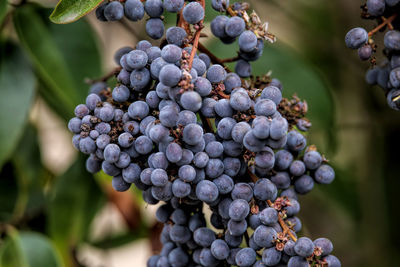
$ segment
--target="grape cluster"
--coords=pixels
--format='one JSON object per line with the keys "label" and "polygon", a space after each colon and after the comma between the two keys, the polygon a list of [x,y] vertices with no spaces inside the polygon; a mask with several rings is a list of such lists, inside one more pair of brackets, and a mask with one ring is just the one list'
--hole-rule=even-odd
{"label": "grape cluster", "polygon": [[[347,47],[358,50],[358,56],[362,61],[370,60],[372,67],[366,73],[366,80],[368,84],[374,85],[378,85],[383,89],[386,96],[389,107],[395,110],[400,110],[400,40],[399,21],[397,17],[398,13],[400,0],[367,0],[365,5],[362,6],[362,18],[367,19],[376,20],[380,25],[368,33],[364,28],[359,27],[351,29],[346,35],[345,40]],[[374,54],[377,50],[378,46],[373,39],[373,35],[380,31],[385,31],[383,46],[383,54],[386,58],[376,67],[377,60]]]}
{"label": "grape cluster", "polygon": [[[204,53],[198,53],[191,31],[179,26],[167,28],[165,41],[158,47],[145,40],[138,42],[135,48],[125,47],[116,52],[114,59],[119,66],[116,86],[111,90],[105,82],[97,82],[92,85],[85,104],[77,105],[74,116],[68,123],[69,130],[74,133],[73,145],[88,157],[85,168],[92,173],[102,171],[112,177],[112,187],[118,191],[127,191],[133,184],[142,191],[144,201],[149,204],[162,203],[156,211],[156,219],[164,224],[161,236],[163,247],[159,255],[152,256],[147,263],[148,267],[225,266],[341,266],[340,261],[332,255],[333,245],[327,238],[320,238],[313,241],[306,237],[296,238],[303,225],[297,215],[301,209],[297,196],[310,192],[316,184],[329,184],[335,179],[335,172],[312,144],[308,146],[304,134],[312,125],[306,118],[307,104],[296,97],[290,100],[282,97],[282,83],[268,76],[246,79],[251,73],[248,61],[256,60],[262,53],[264,39],[272,38],[255,13],[247,15],[247,5],[238,3],[230,6],[228,0],[212,0],[211,6],[229,16],[217,16],[211,23],[212,30],[217,23],[226,36],[216,36],[226,43],[239,38],[239,59],[234,73]],[[181,13],[187,27],[195,29],[195,36],[201,29],[205,11],[201,3],[192,1],[184,5],[182,0]],[[161,1],[147,1],[143,5],[150,16],[147,6],[154,2],[161,6]],[[181,1],[164,1],[163,6],[175,4]]]}

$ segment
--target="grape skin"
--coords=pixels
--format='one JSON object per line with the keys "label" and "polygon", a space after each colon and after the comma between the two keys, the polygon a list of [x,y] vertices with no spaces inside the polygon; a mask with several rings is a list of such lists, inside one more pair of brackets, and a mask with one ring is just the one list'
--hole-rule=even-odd
{"label": "grape skin", "polygon": [[145,29],[146,29],[146,32],[151,38],[156,40],[161,38],[164,34],[164,24],[162,20],[158,18],[152,18],[147,21]]}
{"label": "grape skin", "polygon": [[190,24],[195,24],[201,21],[204,17],[204,10],[202,6],[197,2],[191,2],[184,7],[182,14],[185,20]]}
{"label": "grape skin", "polygon": [[133,21],[137,21],[141,20],[144,16],[145,11],[142,2],[139,0],[128,0],[125,2],[124,9],[125,15],[128,19]]}
{"label": "grape skin", "polygon": [[124,9],[123,5],[119,2],[109,2],[104,9],[104,17],[109,21],[116,21],[122,19],[122,18],[124,14]]}

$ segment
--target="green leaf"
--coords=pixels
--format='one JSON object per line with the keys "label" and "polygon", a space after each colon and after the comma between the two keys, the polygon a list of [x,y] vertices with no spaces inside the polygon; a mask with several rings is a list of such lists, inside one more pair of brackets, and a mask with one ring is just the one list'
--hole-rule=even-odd
{"label": "green leaf", "polygon": [[360,200],[360,195],[357,189],[360,185],[358,183],[354,178],[355,168],[351,167],[346,169],[342,169],[337,166],[334,166],[335,171],[336,175],[335,179],[332,184],[324,186],[325,185],[319,185],[317,190],[316,190],[321,198],[328,198],[336,203],[355,221],[361,220],[362,216],[362,212]]}
{"label": "green leaf", "polygon": [[57,5],[53,12],[50,16],[50,20],[55,23],[60,24],[65,24],[73,22],[79,19],[97,7],[104,0],[60,0]]}
{"label": "green leaf", "polygon": [[70,249],[82,240],[86,239],[90,225],[95,215],[99,209],[105,202],[105,197],[101,189],[91,174],[88,173],[85,168],[85,156],[82,154],[69,170],[58,178],[49,204],[49,234],[61,252],[66,262],[70,261],[69,257]]}
{"label": "green leaf", "polygon": [[0,128],[0,168],[6,159],[10,156],[22,134],[27,117],[34,98],[35,78],[30,65],[26,58],[18,47],[10,43],[0,43],[0,92],[2,96],[0,99],[0,119],[1,123]]}
{"label": "green leaf", "polygon": [[66,62],[62,54],[46,25],[42,20],[38,12],[36,6],[27,4],[16,9],[13,17],[14,23],[20,42],[28,53],[39,77],[46,85],[52,95],[57,96],[58,104],[68,110],[73,110],[78,103],[82,101],[77,92],[75,84]]}
{"label": "green leaf", "polygon": [[39,81],[37,89],[41,98],[42,98],[51,109],[53,111],[59,116],[66,121],[69,121],[73,115],[73,111],[70,106],[66,106],[62,101],[61,102],[58,96],[54,94],[54,93],[44,82],[40,81]]}
{"label": "green leaf", "polygon": [[50,173],[42,165],[37,133],[36,129],[33,126],[29,125],[25,129],[24,134],[13,155],[12,160],[17,177],[18,185],[19,189],[17,206],[14,212],[14,219],[18,220],[21,216],[27,216],[31,217],[43,210],[45,205],[45,200],[44,189],[48,181],[51,177]]}
{"label": "green leaf", "polygon": [[0,24],[1,24],[6,16],[7,12],[7,7],[8,1],[4,0],[5,1],[0,1]]}
{"label": "green leaf", "polygon": [[105,237],[104,239],[94,241],[89,243],[90,245],[100,249],[111,249],[119,247],[135,241],[142,238],[148,238],[149,236],[149,227],[144,223],[146,222],[142,222],[139,228],[132,232],[129,232],[109,237]]}
{"label": "green leaf", "polygon": [[[49,30],[59,50],[62,51],[62,55],[75,83],[75,87],[74,89],[79,97],[80,103],[85,100],[89,90],[89,86],[84,82],[85,78],[96,78],[102,76],[102,71],[101,67],[102,65],[100,53],[97,43],[99,43],[89,23],[84,19],[72,24],[66,25],[49,24]],[[50,10],[46,9],[47,14]],[[45,20],[47,17],[43,17]]]}
{"label": "green leaf", "polygon": [[8,222],[12,220],[13,215],[16,205],[18,198],[18,185],[14,167],[11,162],[6,162],[3,166],[0,173],[0,220],[2,222]]}
{"label": "green leaf", "polygon": [[8,231],[8,237],[0,252],[0,266],[5,267],[40,267],[47,266],[56,267],[63,266],[58,253],[48,238],[41,234],[32,232],[22,232],[18,233],[16,230],[12,229]]}

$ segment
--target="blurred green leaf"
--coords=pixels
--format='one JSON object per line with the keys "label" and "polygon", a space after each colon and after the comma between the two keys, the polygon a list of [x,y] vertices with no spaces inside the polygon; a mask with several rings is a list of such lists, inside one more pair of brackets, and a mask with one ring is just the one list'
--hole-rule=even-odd
{"label": "blurred green leaf", "polygon": [[33,216],[44,208],[45,203],[44,188],[48,179],[50,178],[49,172],[42,165],[36,129],[29,124],[26,128],[23,136],[13,155],[12,159],[17,177],[19,188],[17,207],[14,214],[14,218],[18,218],[24,215]]}
{"label": "blurred green leaf", "polygon": [[149,236],[149,229],[147,225],[146,225],[143,221],[138,229],[137,229],[133,232],[129,232],[114,236],[103,238],[105,239],[98,240],[91,242],[90,241],[90,245],[100,249],[111,249],[122,246],[135,241],[142,238],[148,238]]}
{"label": "blurred green leaf", "polygon": [[7,7],[8,1],[0,1],[0,24],[2,23],[7,13]]}
{"label": "blurred green leaf", "polygon": [[[89,86],[84,82],[85,78],[96,78],[102,75],[100,52],[98,46],[98,41],[89,23],[85,20],[81,20],[72,24],[64,25],[50,24],[49,27],[50,32],[59,50],[60,50],[75,83],[75,90],[79,98],[80,103],[85,100],[89,90]],[[70,114],[73,113],[71,109]],[[46,19],[47,17],[42,18]]]}
{"label": "blurred green leaf", "polygon": [[60,24],[64,24],[73,22],[79,19],[97,7],[104,0],[87,0],[83,1],[71,0],[60,0],[57,5],[53,12],[50,16],[50,20],[55,23]]}
{"label": "blurred green leaf", "polygon": [[14,266],[23,267],[29,267],[28,263],[23,253],[21,246],[21,242],[20,237],[17,231],[13,228],[7,228],[7,238],[0,248],[0,266],[5,267],[16,267]]}
{"label": "blurred green leaf", "polygon": [[336,175],[335,179],[331,185],[325,186],[318,186],[317,192],[321,194],[321,198],[328,198],[334,201],[345,211],[351,216],[354,221],[359,221],[362,215],[361,212],[362,212],[360,200],[360,195],[357,190],[359,186],[354,178],[355,169],[341,169],[337,166],[334,167]]}
{"label": "blurred green leaf", "polygon": [[13,229],[8,232],[8,237],[0,252],[0,266],[5,267],[42,267],[47,266],[56,267],[63,266],[57,251],[53,246],[48,238],[41,234],[32,232],[21,232],[19,233]]}
{"label": "blurred green leaf", "polygon": [[[48,22],[48,16],[51,10],[35,6],[29,5],[26,12],[29,16],[33,11],[37,26],[35,30],[45,37],[50,50],[52,54],[47,53],[40,48],[38,43],[37,38],[22,37],[29,46],[31,41],[38,47],[28,48],[33,61],[39,63],[35,65],[39,70],[40,77],[39,93],[56,113],[66,120],[70,118],[76,105],[83,102],[87,95],[88,91],[88,85],[84,83],[85,78],[101,77],[101,59],[95,34],[87,21],[83,20],[67,25],[58,25]],[[58,67],[60,67],[64,74],[58,73]],[[22,30],[29,30],[29,26],[24,26]],[[53,75],[53,72],[57,72],[57,75]]]}
{"label": "blurred green leaf", "polygon": [[69,121],[73,115],[73,108],[72,110],[68,107],[67,107],[62,103],[57,95],[55,95],[53,91],[49,89],[49,87],[43,82],[39,80],[37,89],[41,98],[42,98],[51,109],[53,111],[59,116],[66,121]]}
{"label": "blurred green leaf", "polygon": [[66,110],[73,110],[76,104],[81,100],[78,94],[71,74],[60,50],[57,45],[50,32],[36,11],[37,7],[33,5],[25,5],[15,10],[13,18],[15,27],[20,41],[30,56],[39,77],[46,85],[53,95],[57,97],[59,106],[64,106]]}
{"label": "blurred green leaf", "polygon": [[10,43],[2,43],[0,46],[0,92],[3,97],[0,98],[0,119],[1,123],[0,130],[0,168],[6,159],[10,156],[22,134],[34,96],[35,80],[33,72],[29,63],[26,58],[18,47]]}
{"label": "blurred green leaf", "polygon": [[11,162],[6,162],[3,166],[0,173],[0,204],[1,202],[0,209],[0,222],[7,222],[11,220],[13,215],[14,210],[17,202],[18,196],[18,185],[14,167]]}
{"label": "blurred green leaf", "polygon": [[70,261],[69,257],[70,249],[82,240],[86,239],[90,225],[96,213],[105,202],[105,197],[101,189],[91,174],[86,171],[85,164],[85,155],[80,155],[76,162],[71,166],[69,170],[57,179],[49,205],[49,234],[61,252],[66,262]]}

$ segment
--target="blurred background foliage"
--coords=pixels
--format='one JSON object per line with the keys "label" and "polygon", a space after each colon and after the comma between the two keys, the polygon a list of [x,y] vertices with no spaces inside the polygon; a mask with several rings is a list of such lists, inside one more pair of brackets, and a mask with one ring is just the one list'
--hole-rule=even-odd
{"label": "blurred background foliage", "polygon": [[[137,190],[117,194],[109,188],[111,179],[103,174],[93,176],[85,171],[83,156],[74,151],[66,125],[76,105],[84,101],[89,86],[83,81],[97,78],[115,68],[112,58],[113,53],[122,46],[134,46],[137,41],[145,37],[143,23],[117,23],[105,24],[96,20],[93,13],[78,21],[67,25],[57,25],[50,22],[48,16],[57,1],[0,1],[0,153],[0,266],[119,266],[144,266],[147,257],[159,249],[158,234],[160,229],[153,219],[155,208],[144,205]],[[397,228],[399,174],[398,170],[400,143],[400,113],[387,108],[383,94],[378,88],[366,86],[364,74],[368,66],[358,61],[356,53],[345,48],[343,38],[348,29],[357,25],[371,29],[373,25],[360,21],[360,1],[292,0],[249,1],[278,39],[277,43],[267,45],[262,59],[253,64],[254,73],[259,75],[272,71],[271,75],[283,81],[286,98],[296,94],[310,105],[308,117],[314,122],[309,138],[331,161],[337,172],[337,179],[330,186],[319,186],[309,195],[302,198],[303,233],[313,238],[324,236],[330,238],[335,244],[334,254],[341,259],[343,266],[398,266],[398,259],[400,234]],[[210,37],[201,41],[220,58],[235,56],[236,45],[224,46]],[[168,15],[165,20],[171,25],[176,20]],[[208,18],[217,14],[213,11],[207,11]]]}

